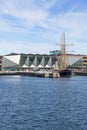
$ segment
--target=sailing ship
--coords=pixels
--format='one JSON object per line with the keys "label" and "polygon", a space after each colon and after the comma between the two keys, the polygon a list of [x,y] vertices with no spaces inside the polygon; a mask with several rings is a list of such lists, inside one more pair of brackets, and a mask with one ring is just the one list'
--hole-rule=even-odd
{"label": "sailing ship", "polygon": [[60,77],[65,76],[71,76],[72,74],[72,70],[70,70],[67,64],[67,60],[66,49],[65,37],[65,33],[63,33],[61,38],[60,41],[60,58],[59,67],[59,71]]}

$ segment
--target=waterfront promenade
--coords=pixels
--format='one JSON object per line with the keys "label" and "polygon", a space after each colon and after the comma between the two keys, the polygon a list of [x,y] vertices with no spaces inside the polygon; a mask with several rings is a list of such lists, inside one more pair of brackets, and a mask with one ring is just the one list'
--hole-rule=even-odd
{"label": "waterfront promenade", "polygon": [[46,71],[2,71],[1,70],[0,75],[4,76],[7,75],[18,75],[27,76],[38,77],[51,78],[59,78],[59,73],[58,72]]}
{"label": "waterfront promenade", "polygon": [[[0,76],[11,75],[16,75],[27,76],[38,77],[51,78],[59,78],[60,77],[58,72],[54,71],[0,71]],[[77,70],[79,71],[74,71],[72,75],[86,76],[87,76],[87,71]]]}

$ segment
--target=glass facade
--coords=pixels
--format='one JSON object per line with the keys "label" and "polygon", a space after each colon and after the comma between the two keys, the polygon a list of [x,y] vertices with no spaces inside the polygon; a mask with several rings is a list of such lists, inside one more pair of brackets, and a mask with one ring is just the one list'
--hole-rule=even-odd
{"label": "glass facade", "polygon": [[55,51],[50,51],[50,55],[60,55],[62,53],[58,50],[53,50]]}
{"label": "glass facade", "polygon": [[[24,69],[28,70],[34,68],[32,69],[36,68],[34,69],[39,68],[53,68],[53,66],[58,65],[56,66],[60,65],[60,55],[57,55],[57,60],[55,60],[55,55],[45,55],[35,54],[37,55],[33,54],[21,54],[19,55],[14,55],[10,56],[12,55],[7,56],[3,56],[2,63],[2,70],[9,70],[13,71],[22,70],[26,70]],[[84,57],[80,56],[72,55],[68,55],[67,58],[67,65],[70,66],[74,66],[72,67],[76,66],[80,66],[84,65],[81,63],[83,63],[82,58]]]}

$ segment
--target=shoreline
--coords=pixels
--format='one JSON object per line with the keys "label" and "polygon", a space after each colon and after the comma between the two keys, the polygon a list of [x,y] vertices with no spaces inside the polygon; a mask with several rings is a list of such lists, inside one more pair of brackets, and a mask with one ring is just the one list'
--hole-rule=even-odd
{"label": "shoreline", "polygon": [[[53,72],[43,71],[39,72],[41,71],[37,72],[39,71],[32,72],[34,71],[27,71],[29,72],[23,71],[11,71],[5,72],[1,71],[0,74],[0,76],[13,75],[27,76],[38,77],[51,78],[59,78],[60,77],[58,72]],[[74,75],[83,76],[87,76],[87,71],[75,71],[77,72],[74,71],[72,75],[73,76]],[[65,77],[67,77],[66,75]]]}

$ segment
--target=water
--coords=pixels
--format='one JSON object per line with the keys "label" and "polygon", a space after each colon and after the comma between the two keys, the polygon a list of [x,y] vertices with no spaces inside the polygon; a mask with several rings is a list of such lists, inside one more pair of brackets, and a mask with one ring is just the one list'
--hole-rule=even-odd
{"label": "water", "polygon": [[57,78],[59,79],[43,78],[32,77],[22,76],[1,76],[0,79],[0,130],[87,130],[87,77],[83,77],[77,76],[69,78]]}

